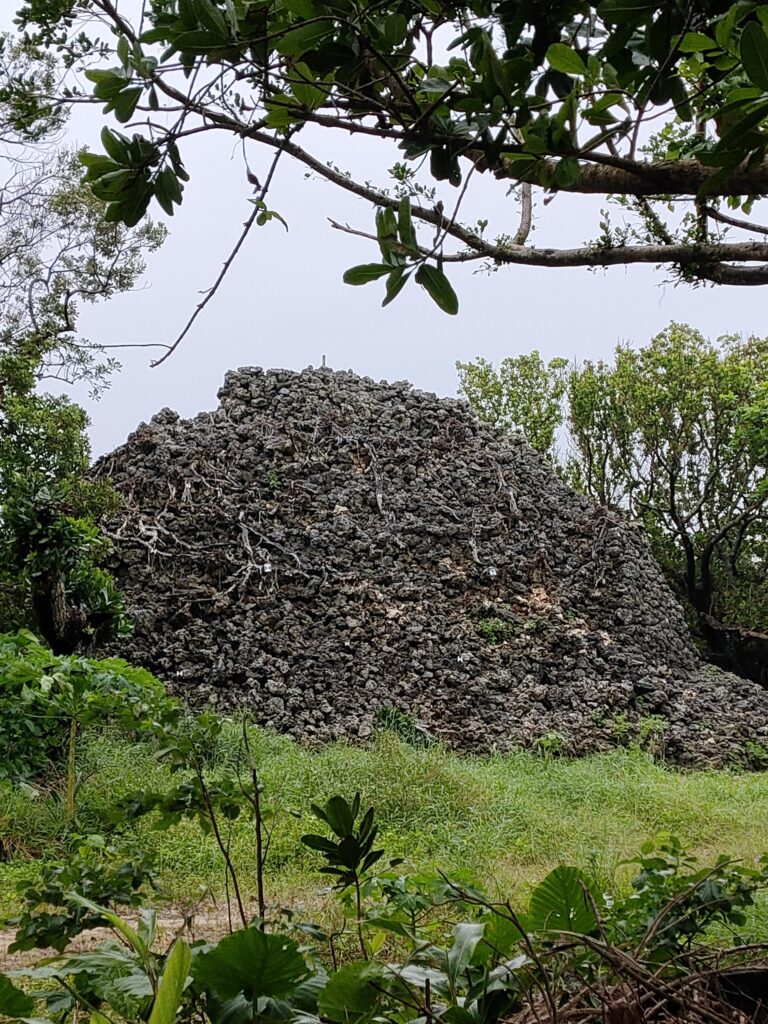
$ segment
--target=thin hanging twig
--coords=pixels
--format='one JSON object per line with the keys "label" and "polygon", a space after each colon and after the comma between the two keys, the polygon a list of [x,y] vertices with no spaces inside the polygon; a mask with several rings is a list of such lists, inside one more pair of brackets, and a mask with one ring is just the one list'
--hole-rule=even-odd
{"label": "thin hanging twig", "polygon": [[[203,299],[198,304],[181,332],[165,354],[158,359],[151,362],[150,366],[154,368],[165,362],[179,346],[191,329],[202,312],[218,291],[258,217],[263,211],[260,204],[264,199],[270,186],[279,161],[284,151],[284,145],[275,154],[268,174],[263,186],[254,200],[254,209],[244,224],[243,229],[237,241],[227,257],[219,274],[211,288],[207,291]],[[283,143],[288,143],[288,135]]]}

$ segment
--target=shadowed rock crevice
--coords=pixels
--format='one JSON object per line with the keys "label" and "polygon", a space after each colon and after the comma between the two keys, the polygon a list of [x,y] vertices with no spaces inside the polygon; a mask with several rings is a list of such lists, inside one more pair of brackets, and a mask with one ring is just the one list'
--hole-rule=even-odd
{"label": "shadowed rock crevice", "polygon": [[186,421],[165,409],[97,464],[94,473],[109,477],[125,498],[124,510],[107,528],[116,543],[113,568],[137,628],[119,652],[155,672],[194,705],[247,706],[260,722],[305,740],[371,736],[377,710],[392,705],[422,721],[433,735],[461,749],[484,751],[555,742],[573,754],[602,749],[646,732],[664,744],[667,756],[680,763],[725,763],[768,744],[768,692],[702,663],[688,633],[682,614],[639,528],[569,491],[526,443],[475,423],[464,403],[415,391],[406,383],[377,383],[350,373],[315,370],[298,373],[250,368],[227,374],[218,409]]}

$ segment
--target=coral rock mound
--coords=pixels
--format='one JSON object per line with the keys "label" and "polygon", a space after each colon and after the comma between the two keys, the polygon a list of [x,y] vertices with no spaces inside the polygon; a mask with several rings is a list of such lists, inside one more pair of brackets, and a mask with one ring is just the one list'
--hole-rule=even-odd
{"label": "coral rock mound", "polygon": [[192,704],[212,703],[225,709],[245,705],[262,724],[304,739],[370,737],[382,708],[395,707],[422,723],[429,734],[461,749],[486,751],[526,745],[582,753],[637,739],[653,743],[678,763],[725,763],[768,745],[768,692],[700,662],[680,609],[637,526],[569,491],[524,441],[475,423],[464,403],[415,391],[406,383],[378,383],[344,372],[309,370],[299,373],[251,368],[227,374],[217,410],[185,421],[166,409],[132,434],[125,445],[96,463],[95,474],[109,477],[125,497],[124,509],[108,529],[115,542],[114,569],[136,627],[120,652],[157,673]]}

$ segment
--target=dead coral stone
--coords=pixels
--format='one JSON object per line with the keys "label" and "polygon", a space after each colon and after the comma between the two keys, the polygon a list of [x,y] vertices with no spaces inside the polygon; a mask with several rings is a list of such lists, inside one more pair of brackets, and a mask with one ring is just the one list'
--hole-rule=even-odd
{"label": "dead coral stone", "polygon": [[155,672],[194,706],[247,707],[259,722],[304,740],[370,737],[379,709],[396,707],[424,724],[432,735],[457,748],[479,751],[558,743],[566,752],[585,753],[647,736],[676,763],[725,763],[740,756],[748,742],[768,745],[768,692],[702,663],[687,632],[682,613],[637,526],[571,492],[525,442],[475,423],[464,403],[413,390],[406,382],[378,383],[349,373],[310,369],[301,373],[246,368],[226,375],[218,409],[186,421],[165,409],[93,468],[95,475],[109,477],[124,496],[124,509],[107,527],[115,542],[114,569],[136,627],[119,652]]}

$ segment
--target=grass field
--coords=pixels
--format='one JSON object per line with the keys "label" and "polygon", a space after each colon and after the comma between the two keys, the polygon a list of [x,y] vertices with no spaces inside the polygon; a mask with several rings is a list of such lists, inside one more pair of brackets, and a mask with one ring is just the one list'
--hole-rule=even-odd
{"label": "grass field", "polygon": [[[316,872],[318,861],[297,842],[301,833],[316,830],[308,805],[336,793],[351,796],[357,789],[376,810],[387,855],[405,859],[404,871],[466,871],[492,889],[520,895],[555,864],[565,862],[589,868],[607,888],[621,883],[631,870],[621,863],[659,833],[673,833],[705,862],[722,853],[751,862],[768,849],[768,775],[707,771],[681,773],[656,762],[639,750],[627,749],[576,761],[520,753],[486,758],[459,756],[435,747],[417,751],[386,732],[368,749],[339,744],[311,750],[261,730],[253,730],[253,747],[270,806],[277,811],[269,865],[270,893],[276,902],[312,904],[325,882]],[[16,882],[33,875],[40,862],[64,856],[73,835],[109,831],[109,812],[116,799],[134,791],[168,787],[170,773],[147,746],[132,744],[113,735],[89,733],[79,748],[81,781],[76,822],[68,824],[56,791],[35,793],[3,784],[0,790],[0,836],[5,859],[0,865],[0,914],[12,912],[18,904]],[[163,892],[174,902],[193,901],[207,886],[220,897],[223,891],[223,866],[213,841],[192,821],[160,832],[146,819],[123,837],[123,841],[155,851]],[[252,827],[238,820],[231,829],[231,848],[245,890],[253,892],[255,856]],[[239,755],[239,727],[234,724],[225,731],[214,759],[218,770],[237,771]]]}

